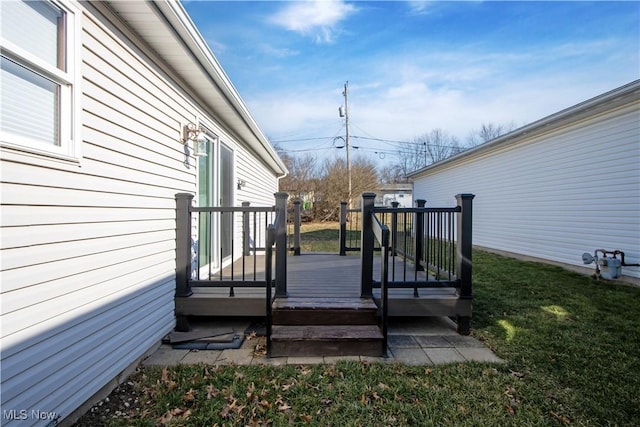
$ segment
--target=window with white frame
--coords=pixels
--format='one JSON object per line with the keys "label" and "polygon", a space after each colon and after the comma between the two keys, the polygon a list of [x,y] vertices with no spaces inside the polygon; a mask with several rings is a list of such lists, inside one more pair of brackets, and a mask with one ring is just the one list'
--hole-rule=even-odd
{"label": "window with white frame", "polygon": [[79,72],[76,35],[79,25],[79,12],[69,2],[39,1],[0,1],[1,15],[0,31],[1,35],[0,118],[1,140],[3,145],[35,152],[73,158],[79,156],[78,130],[79,107],[78,102],[79,90],[77,81]]}

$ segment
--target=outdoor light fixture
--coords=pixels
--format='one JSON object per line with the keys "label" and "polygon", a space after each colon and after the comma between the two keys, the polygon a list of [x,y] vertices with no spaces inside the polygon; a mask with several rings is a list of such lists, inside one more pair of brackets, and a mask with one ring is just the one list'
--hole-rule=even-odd
{"label": "outdoor light fixture", "polygon": [[197,128],[195,124],[191,123],[185,125],[183,129],[183,143],[188,144],[191,140],[193,143],[193,152],[194,156],[207,156],[207,150],[208,140],[203,131]]}
{"label": "outdoor light fixture", "polygon": [[247,182],[243,180],[239,179],[237,181],[237,189],[240,190],[244,188],[246,186]]}

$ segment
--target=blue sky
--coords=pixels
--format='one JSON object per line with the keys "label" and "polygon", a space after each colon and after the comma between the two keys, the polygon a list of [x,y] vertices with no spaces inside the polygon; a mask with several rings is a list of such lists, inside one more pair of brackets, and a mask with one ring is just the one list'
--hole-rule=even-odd
{"label": "blue sky", "polygon": [[339,1],[183,1],[184,6],[266,135],[281,147],[294,153],[315,153],[321,156],[345,155],[332,147],[334,137],[344,135],[344,121],[338,114],[344,83],[349,81],[349,104],[352,144],[362,148],[355,153],[377,159],[382,152],[393,157],[394,145],[380,140],[409,141],[438,127],[465,143],[470,132],[484,123],[514,123],[518,127],[640,78],[640,2],[589,2]]}

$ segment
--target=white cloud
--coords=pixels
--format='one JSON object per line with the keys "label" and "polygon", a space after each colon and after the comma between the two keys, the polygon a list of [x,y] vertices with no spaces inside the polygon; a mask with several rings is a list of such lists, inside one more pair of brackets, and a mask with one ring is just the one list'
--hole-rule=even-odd
{"label": "white cloud", "polygon": [[[588,67],[582,64],[596,62],[588,54],[589,47],[607,51],[607,41],[585,45],[562,44],[546,49],[531,49],[525,52],[504,52],[497,50],[481,50],[475,45],[452,51],[443,49],[396,52],[359,64],[363,72],[350,75],[349,107],[352,135],[367,136],[384,139],[408,141],[435,128],[442,128],[465,144],[470,132],[484,123],[504,124],[513,122],[519,127],[614,88],[617,83],[633,80],[632,72],[628,71],[629,59],[602,60]],[[270,88],[259,94],[255,93],[248,103],[266,132],[273,137],[293,135],[300,138],[320,136],[331,137],[341,128],[336,108],[343,102],[341,71],[328,69],[326,75],[319,81],[294,89]],[[378,142],[358,140],[358,145],[365,147],[381,147]],[[308,142],[309,146],[322,147],[322,142]],[[292,142],[288,148],[298,146]],[[561,61],[556,64],[549,58]]]}
{"label": "white cloud", "polygon": [[407,3],[409,7],[412,14],[418,15],[422,15],[428,13],[432,2],[431,0],[409,0]]}
{"label": "white cloud", "polygon": [[336,26],[348,16],[356,11],[356,7],[341,0],[313,0],[315,1],[295,2],[289,4],[279,12],[270,18],[270,22],[291,31],[296,32],[305,36],[313,36],[318,43],[332,43],[337,30]]}
{"label": "white cloud", "polygon": [[287,48],[278,48],[266,43],[262,43],[257,46],[261,52],[272,56],[278,58],[285,58],[299,55],[300,53],[299,51]]}

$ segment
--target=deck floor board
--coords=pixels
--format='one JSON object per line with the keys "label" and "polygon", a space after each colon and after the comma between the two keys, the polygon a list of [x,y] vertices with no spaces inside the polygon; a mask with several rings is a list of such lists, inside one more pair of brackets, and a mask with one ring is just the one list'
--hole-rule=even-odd
{"label": "deck floor board", "polygon": [[[328,253],[304,253],[299,256],[287,256],[287,293],[290,298],[360,298],[360,256],[354,255],[340,256]],[[180,302],[180,307],[189,307],[188,299],[199,300],[196,304],[197,308],[192,314],[202,314],[213,315],[217,312],[229,312],[231,307],[224,307],[225,303],[236,306],[244,301],[259,311],[254,315],[264,315],[264,301],[266,293],[264,287],[234,288],[235,296],[229,297],[229,287],[194,287],[192,296]],[[419,298],[414,298],[413,289],[389,289],[391,315],[400,315],[405,307],[417,306],[420,311],[430,300],[449,301],[444,303],[444,307],[453,306],[459,302],[454,288],[437,288],[433,289],[419,289]],[[241,280],[244,262],[245,277],[249,280],[264,280],[264,255],[252,255],[238,260],[221,271],[211,275],[209,280],[232,280]],[[394,258],[396,279],[401,281],[404,268],[401,258]],[[374,261],[374,280],[380,280],[380,256],[375,256]],[[416,277],[411,264],[407,265],[406,281],[412,281]],[[425,280],[425,272],[417,272],[418,280]],[[374,297],[379,298],[380,290],[374,288]]]}

